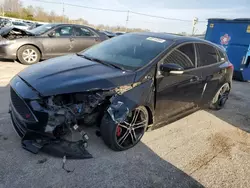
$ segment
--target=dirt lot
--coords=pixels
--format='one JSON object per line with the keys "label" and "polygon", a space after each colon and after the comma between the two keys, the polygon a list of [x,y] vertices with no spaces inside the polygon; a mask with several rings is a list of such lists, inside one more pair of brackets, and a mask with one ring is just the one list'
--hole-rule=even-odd
{"label": "dirt lot", "polygon": [[0,64],[0,187],[23,187],[27,188],[32,187],[58,188],[67,187],[166,187],[240,187],[250,187],[250,136],[248,132],[250,131],[250,99],[249,95],[250,91],[249,83],[234,82],[232,93],[225,109],[218,111],[199,111],[189,116],[162,128],[151,132],[146,133],[141,142],[135,147],[127,151],[121,152],[116,152],[112,151],[105,146],[101,139],[95,136],[94,129],[89,129],[90,135],[89,150],[95,158],[86,160],[68,160],[65,167],[69,169],[74,169],[74,172],[68,173],[62,169],[62,159],[54,158],[42,153],[35,155],[23,150],[20,145],[20,139],[15,133],[11,125],[8,110],[8,104],[9,96],[8,83],[11,77],[26,67],[17,63],[1,61]]}

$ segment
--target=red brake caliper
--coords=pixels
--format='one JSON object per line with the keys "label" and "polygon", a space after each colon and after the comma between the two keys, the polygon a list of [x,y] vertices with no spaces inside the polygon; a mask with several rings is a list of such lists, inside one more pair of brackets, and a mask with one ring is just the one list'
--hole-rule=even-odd
{"label": "red brake caliper", "polygon": [[118,124],[116,131],[116,135],[119,137],[121,135],[122,129]]}

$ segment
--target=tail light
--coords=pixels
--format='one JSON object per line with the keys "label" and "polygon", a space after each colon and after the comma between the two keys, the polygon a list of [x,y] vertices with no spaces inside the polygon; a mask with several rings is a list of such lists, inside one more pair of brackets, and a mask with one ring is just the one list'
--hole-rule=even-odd
{"label": "tail light", "polygon": [[233,70],[234,68],[233,64],[230,62],[229,61],[228,69],[229,69]]}

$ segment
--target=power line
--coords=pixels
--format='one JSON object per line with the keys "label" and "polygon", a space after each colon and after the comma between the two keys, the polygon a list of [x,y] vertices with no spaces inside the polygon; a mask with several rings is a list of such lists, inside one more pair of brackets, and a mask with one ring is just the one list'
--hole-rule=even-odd
{"label": "power line", "polygon": [[151,15],[143,13],[136,12],[132,11],[130,11],[131,13],[139,15],[143,15],[144,16],[157,18],[169,20],[178,21],[188,22],[192,22],[192,20],[186,20],[173,18],[169,18],[160,16]]}
{"label": "power line", "polygon": [[[69,6],[84,8],[89,9],[104,11],[120,12],[129,13],[127,12],[135,14],[149,17],[162,19],[175,21],[188,22],[193,22],[193,20],[187,20],[183,19],[171,18],[160,16],[152,15],[138,12],[127,10],[110,9],[106,8],[101,8],[86,6],[73,4],[60,2],[51,1],[43,0],[32,0],[34,1],[46,3],[57,4],[63,4]],[[198,21],[201,22],[208,22],[206,21]],[[127,21],[129,21],[128,19]]]}
{"label": "power line", "polygon": [[[89,9],[98,10],[105,11],[120,12],[126,12],[128,11],[122,10],[113,9],[101,8],[92,7],[86,6],[73,4],[67,3],[65,3],[63,4],[69,6],[78,7]],[[49,1],[43,0],[32,0],[35,1],[46,3],[57,4],[62,4],[64,3],[60,2]]]}

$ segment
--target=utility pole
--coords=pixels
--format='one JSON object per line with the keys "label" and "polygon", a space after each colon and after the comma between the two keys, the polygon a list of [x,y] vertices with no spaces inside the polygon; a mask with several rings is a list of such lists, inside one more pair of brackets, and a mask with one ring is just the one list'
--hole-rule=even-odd
{"label": "utility pole", "polygon": [[193,20],[192,33],[192,37],[194,35],[195,31],[195,26],[198,22],[198,18],[196,16]]}
{"label": "utility pole", "polygon": [[63,6],[63,9],[62,22],[64,22],[65,10],[65,8],[64,1],[62,2]]}
{"label": "utility pole", "polygon": [[2,8],[2,16],[5,16],[4,5],[3,3]]}
{"label": "utility pole", "polygon": [[127,12],[126,25],[126,33],[127,31],[129,18],[129,9]]}

